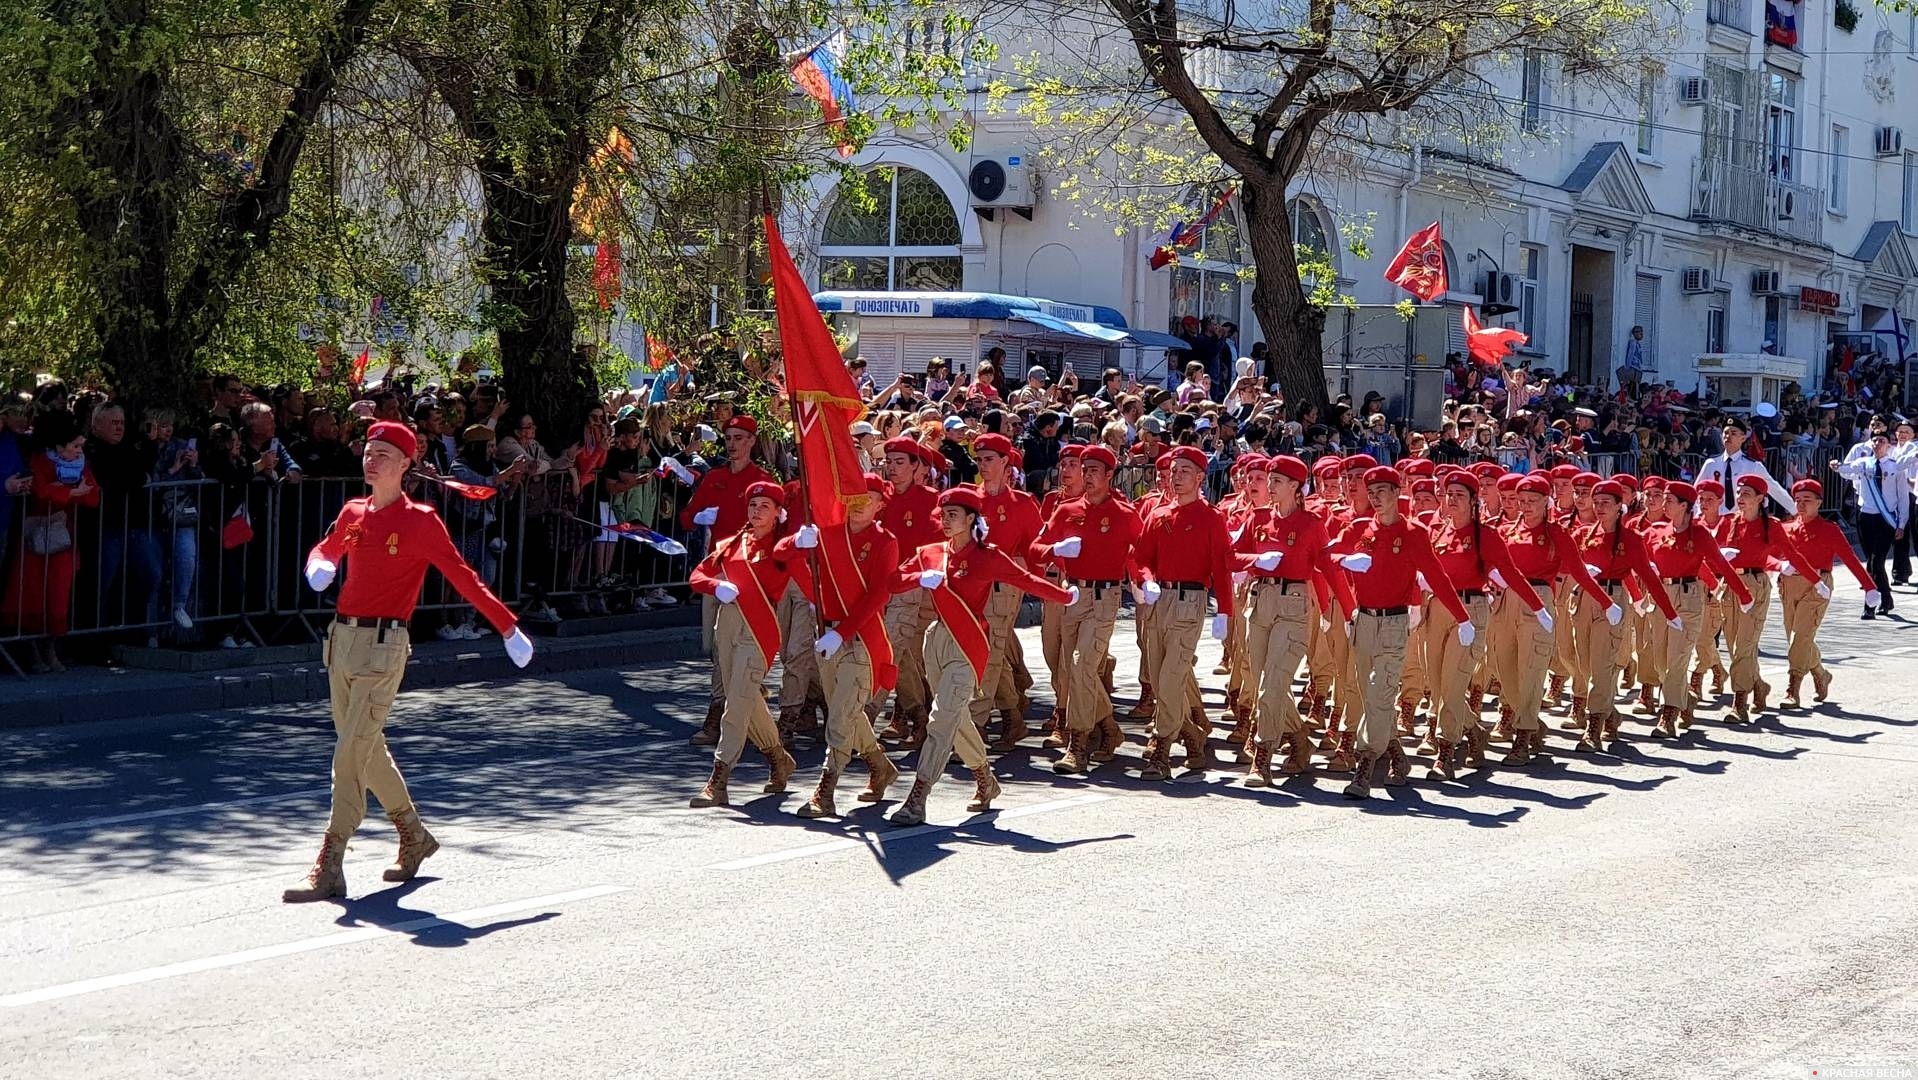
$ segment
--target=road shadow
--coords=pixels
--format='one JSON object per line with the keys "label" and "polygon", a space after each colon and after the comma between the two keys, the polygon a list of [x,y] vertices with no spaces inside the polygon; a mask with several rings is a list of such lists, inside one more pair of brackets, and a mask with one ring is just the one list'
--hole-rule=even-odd
{"label": "road shadow", "polygon": [[345,910],[334,922],[343,928],[373,927],[404,935],[416,945],[435,948],[456,948],[503,930],[544,922],[558,917],[560,912],[551,911],[474,926],[452,922],[423,909],[404,906],[400,901],[438,878],[416,877],[410,881],[357,898],[332,901]]}

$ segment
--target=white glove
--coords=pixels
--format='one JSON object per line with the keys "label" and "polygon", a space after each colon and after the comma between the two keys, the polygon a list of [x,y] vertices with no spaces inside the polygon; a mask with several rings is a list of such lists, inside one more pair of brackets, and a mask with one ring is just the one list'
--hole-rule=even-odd
{"label": "white glove", "polygon": [[1675,616],[1668,621],[1668,626],[1674,631],[1682,633],[1684,628],[1681,617]]}
{"label": "white glove", "polygon": [[1348,619],[1344,624],[1344,633],[1349,642],[1356,640],[1356,623]]}
{"label": "white glove", "polygon": [[1068,586],[1069,599],[1065,602],[1067,606],[1074,606],[1079,602],[1080,596],[1080,589],[1076,586]]}
{"label": "white glove", "polygon": [[1547,609],[1541,608],[1535,612],[1535,617],[1540,627],[1545,633],[1550,634],[1554,632],[1555,624],[1551,614]]}
{"label": "white glove", "polygon": [[1598,567],[1592,564],[1585,564],[1585,568],[1590,576],[1596,579],[1600,576],[1601,571]]}
{"label": "white glove", "polygon": [[324,591],[335,579],[337,572],[336,564],[316,554],[307,563],[304,571],[306,580],[311,588],[316,591]]}
{"label": "white glove", "polygon": [[1815,587],[1814,592],[1822,599],[1830,599],[1832,592],[1830,588],[1821,581]]}
{"label": "white glove", "polygon": [[1621,622],[1623,618],[1623,611],[1619,604],[1614,603],[1606,609],[1605,616],[1609,625],[1614,626],[1618,626]]}
{"label": "white glove", "polygon": [[1212,618],[1211,629],[1211,635],[1214,640],[1221,641],[1226,639],[1229,629],[1229,621],[1227,616],[1223,614],[1217,614]]}
{"label": "white glove", "polygon": [[697,478],[693,472],[674,457],[668,456],[662,459],[661,465],[667,469],[672,475],[683,483],[690,486],[696,484]]}
{"label": "white glove", "polygon": [[1413,605],[1408,608],[1408,628],[1415,629],[1421,624],[1423,617],[1422,606],[1418,605]]}
{"label": "white glove", "polygon": [[794,541],[796,547],[800,549],[812,549],[817,547],[819,542],[819,532],[816,526],[810,523],[802,526],[795,534]]}
{"label": "white glove", "polygon": [[521,630],[516,627],[511,633],[501,640],[509,657],[516,667],[525,668],[534,656],[534,646],[530,638]]}
{"label": "white glove", "polygon": [[706,424],[701,423],[696,426],[696,432],[699,438],[702,443],[708,443],[716,441],[718,437],[713,428]]}
{"label": "white glove", "polygon": [[1082,544],[1081,538],[1073,535],[1051,545],[1051,553],[1055,556],[1062,558],[1073,558],[1079,555]]}
{"label": "white glove", "polygon": [[1337,561],[1345,569],[1354,573],[1365,573],[1372,567],[1372,559],[1370,555],[1361,553],[1344,556]]}
{"label": "white glove", "polygon": [[1868,607],[1877,607],[1881,605],[1882,599],[1882,595],[1876,588],[1868,591],[1864,594],[1864,604]]}
{"label": "white glove", "polygon": [[1332,625],[1330,618],[1322,615],[1319,621],[1319,629],[1322,634],[1330,632]]}
{"label": "white glove", "polygon": [[708,507],[696,513],[692,519],[695,525],[704,526],[711,526],[716,523],[719,510],[715,507]]}
{"label": "white glove", "polygon": [[1430,594],[1432,590],[1427,579],[1421,571],[1415,573],[1415,580],[1418,588],[1425,593]]}
{"label": "white glove", "polygon": [[1231,581],[1235,587],[1244,584],[1249,577],[1249,573],[1244,571],[1236,571],[1231,574]]}
{"label": "white glove", "polygon": [[1653,610],[1655,606],[1649,599],[1642,598],[1634,603],[1634,609],[1641,617],[1647,615]]}
{"label": "white glove", "polygon": [[922,588],[929,589],[937,589],[943,586],[945,579],[945,572],[934,569],[930,569],[921,572],[919,576],[919,583]]}
{"label": "white glove", "polygon": [[1476,639],[1476,631],[1470,622],[1460,623],[1457,632],[1457,639],[1462,647],[1470,647]]}
{"label": "white glove", "polygon": [[1797,575],[1797,571],[1795,565],[1789,562],[1785,562],[1778,571],[1780,578]]}
{"label": "white glove", "polygon": [[830,629],[824,634],[819,636],[815,645],[816,650],[822,658],[831,658],[844,644],[844,640],[837,630]]}
{"label": "white glove", "polygon": [[777,512],[776,519],[781,524],[785,523],[788,519],[788,513],[784,508],[780,508]]}
{"label": "white glove", "polygon": [[1270,572],[1276,570],[1284,558],[1282,552],[1273,551],[1259,554],[1254,560],[1254,566],[1261,571]]}
{"label": "white glove", "polygon": [[1236,545],[1242,535],[1244,530],[1244,525],[1237,529],[1229,531],[1229,539],[1231,544]]}
{"label": "white glove", "polygon": [[1147,581],[1141,586],[1140,595],[1141,602],[1149,606],[1156,603],[1162,592],[1161,588],[1156,581]]}
{"label": "white glove", "polygon": [[1740,549],[1734,548],[1721,548],[1720,553],[1728,563],[1736,559],[1740,553]]}
{"label": "white glove", "polygon": [[735,602],[739,594],[739,587],[728,581],[721,581],[716,584],[714,595],[716,599],[723,603],[729,604]]}
{"label": "white glove", "polygon": [[1493,568],[1489,574],[1489,580],[1496,586],[1501,589],[1509,588],[1499,569]]}
{"label": "white glove", "polygon": [[1738,608],[1741,614],[1750,612],[1753,606],[1753,601],[1744,601],[1739,603]]}

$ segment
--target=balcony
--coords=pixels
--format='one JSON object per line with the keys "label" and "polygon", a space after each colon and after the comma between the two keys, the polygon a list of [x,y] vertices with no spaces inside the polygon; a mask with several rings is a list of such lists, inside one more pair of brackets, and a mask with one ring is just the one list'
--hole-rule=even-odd
{"label": "balcony", "polygon": [[1707,17],[1709,24],[1728,27],[1748,34],[1751,33],[1751,23],[1746,0],[1708,0]]}
{"label": "balcony", "polygon": [[1779,180],[1763,171],[1733,166],[1717,159],[1694,159],[1691,172],[1692,192],[1690,216],[1695,220],[1726,223],[1756,229],[1809,244],[1821,244],[1824,215],[1824,193],[1819,189]]}

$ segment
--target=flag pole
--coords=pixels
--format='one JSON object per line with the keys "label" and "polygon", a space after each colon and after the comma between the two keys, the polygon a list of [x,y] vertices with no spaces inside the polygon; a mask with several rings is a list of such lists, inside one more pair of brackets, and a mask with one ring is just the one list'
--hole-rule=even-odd
{"label": "flag pole", "polygon": [[[807,601],[813,614],[815,645],[822,631],[817,597],[823,596],[823,584],[820,572],[820,547],[816,545],[806,550],[808,570],[812,580],[814,598]],[[800,408],[787,362],[788,354],[782,326],[780,329],[780,366],[784,375],[784,388],[790,416],[797,436],[802,422]],[[802,503],[802,527],[812,524],[813,518],[811,489],[805,466],[801,461],[798,470]],[[760,194],[761,208],[764,218],[771,218],[774,212],[769,190],[762,180]],[[795,436],[794,443],[796,451],[803,449],[803,441]],[[762,225],[762,235],[769,246],[773,241]],[[846,645],[842,636],[842,649]],[[777,310],[777,302],[775,298],[775,314]],[[788,704],[782,702],[782,710]]]}

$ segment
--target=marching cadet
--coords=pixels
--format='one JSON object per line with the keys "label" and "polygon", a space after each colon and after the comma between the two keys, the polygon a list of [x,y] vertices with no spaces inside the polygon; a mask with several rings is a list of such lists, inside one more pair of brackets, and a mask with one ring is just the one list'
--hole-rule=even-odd
{"label": "marching cadet", "polygon": [[[1067,744],[1066,703],[1068,697],[1070,677],[1061,664],[1065,650],[1062,631],[1064,608],[1060,604],[1046,603],[1042,605],[1041,635],[1042,655],[1048,670],[1054,705],[1048,721],[1048,734],[1042,745],[1048,748],[1060,748]],[[1069,443],[1060,447],[1058,465],[1058,485],[1047,492],[1040,503],[1041,523],[1049,523],[1060,504],[1080,497],[1084,489],[1081,456],[1086,448],[1083,444]],[[1046,576],[1056,581],[1060,572],[1056,564],[1048,563],[1044,568]]]}
{"label": "marching cadet", "polygon": [[[1664,667],[1669,634],[1667,626],[1645,614],[1640,620],[1634,639],[1634,669],[1640,686],[1639,700],[1633,710],[1635,714],[1654,717],[1660,714],[1657,692],[1667,676]],[[1667,522],[1668,482],[1661,476],[1654,475],[1644,478],[1641,488],[1641,508],[1636,519],[1628,518],[1628,527],[1637,528],[1648,537],[1647,528]],[[1684,619],[1689,625],[1685,633],[1695,635],[1701,630],[1704,604],[1709,601],[1701,587],[1701,611],[1697,617]],[[1681,610],[1685,606],[1673,601]],[[1696,488],[1687,488],[1695,495]]]}
{"label": "marching cadet", "polygon": [[1058,774],[1088,773],[1095,762],[1110,761],[1125,738],[1113,716],[1113,707],[1100,677],[1132,561],[1132,551],[1142,527],[1135,510],[1111,494],[1110,480],[1117,467],[1117,456],[1106,446],[1084,447],[1079,459],[1083,494],[1060,504],[1033,545],[1034,564],[1042,561],[1061,568],[1075,598],[1062,608],[1060,668],[1070,684],[1062,690],[1067,736],[1063,754],[1053,767]]}
{"label": "marching cadet", "polygon": [[[1437,727],[1434,680],[1426,667],[1427,647],[1426,635],[1430,629],[1425,622],[1416,619],[1409,632],[1407,653],[1402,671],[1398,705],[1400,730],[1408,735],[1417,733],[1417,712],[1422,701],[1431,701],[1435,704],[1429,720],[1427,743],[1435,739]],[[1431,533],[1435,528],[1440,508],[1436,478],[1416,477],[1408,468],[1405,472],[1412,493],[1409,501],[1402,499],[1401,512]],[[1426,459],[1411,459],[1429,463]],[[1421,749],[1430,748],[1421,743]]]}
{"label": "marching cadet", "polygon": [[[880,738],[903,740],[901,749],[912,750],[924,742],[931,693],[923,661],[923,642],[932,614],[930,598],[917,590],[893,594],[885,605],[884,618],[886,634],[893,647],[898,672],[891,721]],[[926,544],[938,542],[940,535],[937,494],[929,484],[930,469],[944,463],[938,452],[913,439],[901,436],[884,443],[884,473],[892,492],[882,510],[880,525],[895,539],[902,558]],[[886,690],[877,690],[872,703],[875,709],[885,701]]]}
{"label": "marching cadet", "polygon": [[1220,609],[1210,622],[1213,639],[1224,641],[1233,608],[1231,536],[1222,517],[1203,498],[1201,488],[1207,464],[1205,455],[1194,446],[1180,446],[1168,452],[1171,459],[1168,472],[1173,499],[1147,519],[1134,551],[1140,577],[1140,603],[1154,609],[1151,622],[1156,700],[1152,738],[1148,742],[1141,779],[1165,780],[1171,777],[1170,750],[1174,739],[1184,740],[1188,768],[1209,768],[1208,732],[1193,670],[1199,634],[1205,626],[1208,590]]}
{"label": "marching cadet", "polygon": [[1234,546],[1247,575],[1245,650],[1247,677],[1239,699],[1254,717],[1247,745],[1248,768],[1243,782],[1248,788],[1271,785],[1273,754],[1291,745],[1281,770],[1286,775],[1309,774],[1313,749],[1311,732],[1291,697],[1291,684],[1306,654],[1309,633],[1323,613],[1339,613],[1338,627],[1327,632],[1343,633],[1355,605],[1347,577],[1333,560],[1323,519],[1303,506],[1301,493],[1309,472],[1302,459],[1287,455],[1270,458],[1265,464],[1267,503],[1252,510]]}
{"label": "marching cadet", "polygon": [[[1156,659],[1151,651],[1154,638],[1151,628],[1153,609],[1135,593],[1134,621],[1136,646],[1139,656],[1139,680],[1141,689],[1138,701],[1129,713],[1129,718],[1150,720],[1155,714],[1156,698],[1153,682],[1156,672]],[[1170,498],[1169,473],[1172,453],[1167,449],[1155,461],[1155,482],[1151,489],[1133,505],[1142,525]]]}
{"label": "marching cadet", "polygon": [[1393,468],[1380,466],[1363,474],[1372,516],[1354,521],[1333,543],[1341,566],[1352,573],[1355,610],[1351,643],[1352,663],[1360,681],[1363,703],[1358,733],[1354,776],[1343,792],[1349,798],[1369,798],[1374,769],[1382,756],[1388,765],[1387,785],[1403,784],[1411,768],[1395,732],[1396,699],[1409,630],[1409,600],[1416,595],[1416,575],[1423,574],[1433,596],[1458,625],[1457,640],[1469,648],[1476,636],[1456,589],[1433,553],[1427,531],[1399,514],[1400,475]]}
{"label": "marching cadet", "polygon": [[[978,490],[982,499],[981,518],[986,524],[989,543],[1023,568],[1042,525],[1037,500],[1012,482],[1012,444],[1005,436],[991,433],[977,437],[972,448],[979,470]],[[1024,714],[1030,706],[1025,694],[1013,685],[1012,659],[1022,591],[1008,584],[994,588],[984,613],[990,633],[991,650],[977,699],[972,704],[972,719],[984,736],[994,707],[1000,708],[1003,720],[1001,736],[992,746],[993,750],[1009,751],[1029,733]]]}
{"label": "marching cadet", "polygon": [[1815,700],[1822,703],[1828,699],[1832,675],[1823,665],[1815,636],[1828,606],[1828,596],[1819,595],[1815,587],[1821,583],[1828,591],[1832,583],[1830,567],[1841,559],[1864,591],[1865,607],[1875,608],[1882,600],[1870,575],[1839,527],[1821,515],[1824,490],[1817,480],[1803,479],[1791,485],[1798,513],[1783,528],[1804,559],[1820,570],[1817,579],[1806,578],[1789,563],[1779,567],[1779,585],[1788,650],[1788,681],[1785,704],[1801,708],[1800,683],[1807,674],[1812,678]]}
{"label": "marching cadet", "polygon": [[1791,566],[1798,575],[1815,583],[1813,590],[1819,600],[1830,600],[1831,587],[1819,578],[1820,569],[1800,552],[1781,522],[1774,522],[1764,511],[1763,501],[1770,495],[1768,479],[1749,472],[1736,479],[1736,511],[1726,529],[1718,535],[1727,559],[1752,596],[1752,603],[1740,605],[1731,615],[1728,632],[1731,657],[1731,681],[1734,694],[1733,723],[1749,723],[1752,707],[1763,713],[1772,687],[1759,676],[1758,643],[1770,605],[1772,589],[1769,568],[1773,560]]}
{"label": "marching cadet", "polygon": [[994,585],[1004,585],[1071,605],[1075,595],[1020,567],[1003,551],[979,539],[977,531],[985,503],[977,488],[963,486],[942,491],[938,500],[944,542],[922,546],[902,563],[895,589],[928,591],[932,598],[936,616],[926,636],[925,658],[934,686],[928,737],[920,751],[915,781],[908,797],[888,820],[897,825],[923,824],[928,796],[955,751],[977,782],[970,812],[986,811],[1001,789],[990,768],[983,739],[971,719],[974,697],[988,692],[982,689],[990,652],[990,631],[983,616]]}
{"label": "marching cadet", "polygon": [[368,429],[361,466],[371,494],[345,503],[328,534],[309,552],[303,576],[315,591],[327,590],[346,562],[346,574],[324,650],[337,741],[332,764],[331,813],[316,862],[301,884],[282,893],[284,902],[306,902],[347,895],[342,863],[348,842],[366,815],[366,793],[370,788],[398,831],[401,847],[382,880],[399,883],[414,878],[421,863],[440,847],[422,823],[382,731],[404,674],[410,647],[408,625],[429,565],[495,626],[514,665],[524,668],[533,656],[533,646],[512,615],[461,556],[434,508],[403,496],[409,466],[419,453],[415,432],[401,423],[379,422]]}
{"label": "marching cadet", "polygon": [[[816,733],[820,729],[815,713],[825,704],[825,691],[813,645],[819,636],[815,606],[807,601],[802,575],[794,575],[776,605],[781,645],[780,661],[781,675],[778,695],[779,709],[775,723],[785,746],[792,749],[799,735]],[[785,504],[797,506],[804,496],[801,481],[791,480],[784,485]],[[779,533],[783,539],[789,526],[788,515],[781,511]]]}
{"label": "marching cadet", "polygon": [[1573,714],[1585,724],[1577,749],[1594,752],[1603,751],[1616,735],[1619,721],[1615,702],[1618,659],[1627,627],[1609,618],[1612,607],[1632,608],[1632,595],[1647,596],[1668,622],[1678,619],[1639,532],[1626,527],[1622,510],[1628,498],[1626,487],[1613,479],[1596,483],[1590,497],[1594,520],[1574,531],[1584,565],[1609,598],[1607,605],[1576,596],[1569,616],[1578,623],[1574,634],[1577,680],[1572,684]]}
{"label": "marching cadet", "polygon": [[[1550,678],[1542,703],[1545,709],[1556,709],[1563,699],[1566,686],[1576,678],[1574,645],[1572,639],[1572,619],[1568,617],[1575,590],[1568,575],[1559,574],[1552,583],[1551,609],[1554,622],[1552,653],[1548,668]],[[1575,483],[1579,470],[1575,465],[1561,464],[1550,468],[1546,473],[1550,485],[1548,517],[1570,535],[1577,522]],[[1568,728],[1582,727],[1582,720],[1575,717],[1565,722]],[[1576,702],[1570,711],[1574,714],[1580,711]]]}
{"label": "marching cadet", "polygon": [[815,652],[827,699],[826,758],[817,790],[797,815],[808,818],[837,816],[835,797],[840,773],[854,757],[864,761],[869,771],[868,788],[857,796],[860,802],[878,802],[899,773],[877,741],[866,708],[876,689],[882,693],[896,681],[898,673],[882,612],[896,581],[900,561],[896,539],[875,522],[892,491],[883,476],[865,474],[867,498],[849,503],[844,524],[820,528],[808,524],[775,548],[788,561],[805,558],[799,551],[818,550],[818,586],[807,590],[823,630],[808,648]]}
{"label": "marching cadet", "polygon": [[[1704,701],[1703,681],[1708,672],[1712,679],[1711,700],[1715,701],[1724,690],[1728,672],[1717,644],[1719,634],[1725,633],[1728,648],[1731,605],[1727,586],[1723,582],[1707,592],[1704,622],[1700,630],[1689,687],[1693,700]],[[1697,492],[1695,516],[1699,525],[1720,539],[1721,547],[1726,547],[1724,534],[1730,523],[1730,516],[1724,513],[1725,488],[1718,480],[1707,480],[1694,485]]]}
{"label": "marching cadet", "polygon": [[[1319,746],[1322,751],[1330,745],[1331,755],[1328,767],[1335,772],[1354,769],[1359,726],[1365,699],[1360,674],[1354,663],[1351,639],[1332,634],[1322,635],[1330,663],[1334,693],[1325,738]],[[1365,478],[1370,470],[1381,466],[1368,454],[1361,453],[1340,459],[1338,466],[1338,484],[1343,507],[1327,520],[1335,538],[1357,523],[1374,515]],[[1344,549],[1337,549],[1336,554],[1348,554]]]}
{"label": "marching cadet", "polygon": [[782,745],[763,693],[764,678],[780,648],[775,604],[793,575],[807,573],[802,559],[778,552],[776,532],[785,492],[779,484],[764,480],[746,489],[746,522],[740,530],[719,540],[691,574],[691,590],[713,598],[720,608],[715,623],[718,673],[725,695],[712,773],[704,789],[689,802],[695,808],[729,805],[729,778],[748,738],[767,757],[771,772],[765,793],[782,793],[797,763]]}
{"label": "marching cadet", "polygon": [[[1326,726],[1325,737],[1317,749],[1329,752],[1337,746],[1339,736],[1332,725],[1329,694],[1336,674],[1336,658],[1329,634],[1320,630],[1320,624],[1330,622],[1330,612],[1320,607],[1315,593],[1310,596],[1313,617],[1308,620],[1305,687],[1301,699],[1300,711],[1310,727]],[[1341,501],[1337,480],[1340,462],[1338,454],[1327,454],[1315,460],[1311,467],[1312,491],[1305,499],[1305,508],[1322,522],[1329,537],[1336,537],[1350,518],[1340,518]]]}
{"label": "marching cadet", "polygon": [[1740,575],[1734,573],[1721,552],[1716,538],[1693,521],[1692,508],[1697,492],[1689,482],[1674,481],[1665,486],[1665,523],[1649,530],[1648,550],[1677,618],[1669,625],[1646,619],[1653,628],[1651,652],[1660,652],[1663,699],[1653,737],[1676,738],[1681,717],[1688,727],[1696,703],[1688,696],[1687,668],[1703,621],[1705,583],[1700,576],[1707,572],[1728,583],[1740,607],[1748,609],[1753,599]]}
{"label": "marching cadet", "polygon": [[[1242,570],[1235,578],[1234,618],[1230,623],[1222,657],[1228,678],[1225,693],[1227,711],[1234,721],[1234,729],[1228,737],[1229,743],[1243,747],[1250,738],[1255,695],[1246,694],[1244,688],[1251,672],[1245,648],[1248,579]],[[1224,499],[1218,506],[1226,518],[1229,532],[1236,539],[1242,536],[1251,517],[1269,505],[1268,459],[1264,455],[1248,452],[1233,461],[1237,476],[1229,510]]]}
{"label": "marching cadet", "polygon": [[[1427,779],[1455,780],[1459,756],[1467,767],[1483,767],[1489,738],[1473,705],[1472,681],[1484,662],[1477,654],[1485,649],[1491,614],[1489,575],[1496,571],[1511,584],[1511,592],[1529,608],[1537,612],[1545,602],[1514,564],[1498,528],[1480,518],[1481,481],[1463,468],[1444,470],[1445,504],[1431,539],[1432,550],[1469,618],[1471,641],[1463,640],[1449,607],[1428,596],[1423,603],[1416,633],[1424,650],[1423,665],[1432,686],[1436,732],[1432,740],[1435,757]],[[1425,591],[1432,592],[1428,578]]]}
{"label": "marching cadet", "polygon": [[[730,416],[721,427],[726,457],[723,467],[713,468],[700,477],[686,506],[682,509],[679,522],[682,530],[705,525],[711,537],[731,537],[746,525],[746,492],[755,484],[775,481],[773,476],[753,461],[757,437],[757,421],[743,414]],[[712,746],[719,741],[720,718],[726,697],[716,661],[712,667],[709,706],[702,728],[689,739],[689,745]],[[709,656],[715,656],[718,602],[709,595],[701,598],[701,643]]]}
{"label": "marching cadet", "polygon": [[[1540,709],[1556,623],[1548,609],[1535,609],[1529,621],[1507,595],[1494,608],[1494,622],[1503,627],[1496,635],[1494,665],[1502,685],[1501,707],[1510,702],[1514,717],[1513,742],[1504,764],[1523,765],[1545,749]],[[1567,531],[1550,519],[1550,482],[1536,472],[1522,478],[1516,488],[1518,516],[1500,530],[1507,549],[1527,583],[1549,600],[1557,575],[1568,574],[1582,592],[1606,607],[1605,616],[1613,625],[1623,621],[1623,607],[1612,604],[1579,557],[1579,548]]]}

